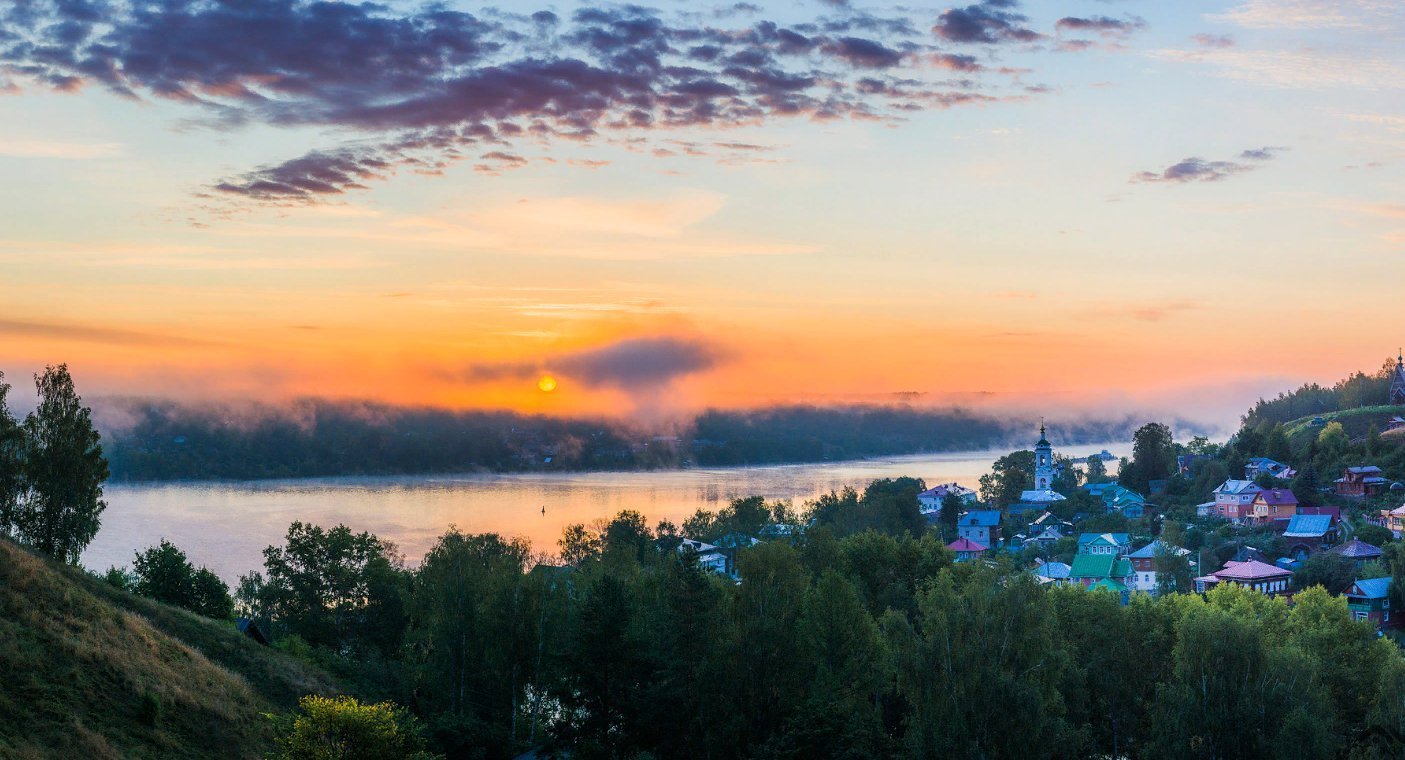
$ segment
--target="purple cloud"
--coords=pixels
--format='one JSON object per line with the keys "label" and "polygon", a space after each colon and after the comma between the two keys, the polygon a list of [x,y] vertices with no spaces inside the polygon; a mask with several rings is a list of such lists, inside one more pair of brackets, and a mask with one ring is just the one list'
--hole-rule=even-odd
{"label": "purple cloud", "polygon": [[1017,0],[986,0],[981,3],[959,8],[951,8],[941,14],[932,32],[947,42],[993,44],[1004,42],[1032,42],[1041,36],[1023,25],[1028,21],[1027,17],[1012,10],[1018,6]]}
{"label": "purple cloud", "polygon": [[[355,139],[217,181],[204,197],[276,204],[312,203],[378,182],[402,170],[432,173],[463,160],[486,172],[521,166],[528,161],[514,145],[522,141],[589,140],[609,131],[750,125],[780,118],[893,118],[909,111],[995,100],[995,95],[971,92],[976,84],[921,80],[936,67],[977,75],[984,70],[973,58],[938,51],[907,17],[883,17],[851,9],[787,27],[767,20],[721,28],[714,19],[756,9],[736,7],[702,22],[703,14],[670,14],[634,6],[584,7],[564,17],[546,10],[526,15],[489,11],[476,15],[429,2],[415,6],[315,0],[36,0],[9,4],[0,15],[0,78],[69,91],[97,85],[131,99],[165,99],[189,104],[225,128],[249,124],[335,128],[356,134]],[[948,42],[992,42],[1036,39],[1012,0],[989,0],[943,14],[934,31]],[[873,71],[899,69],[908,72],[889,86],[871,87]]]}
{"label": "purple cloud", "polygon": [[457,375],[468,382],[486,382],[508,380],[531,380],[544,373],[555,373],[565,380],[592,387],[608,387],[631,391],[640,391],[659,388],[683,377],[713,369],[725,359],[725,354],[712,344],[675,336],[629,338],[595,348],[530,362],[516,362],[473,365]]}
{"label": "purple cloud", "polygon": [[1279,147],[1267,147],[1256,149],[1249,149],[1241,152],[1236,161],[1226,160],[1209,161],[1194,157],[1184,159],[1159,172],[1144,171],[1134,174],[1131,181],[1141,183],[1171,183],[1182,184],[1190,182],[1214,182],[1258,168],[1255,164],[1242,162],[1249,161],[1260,163],[1273,159],[1276,153],[1287,149]]}

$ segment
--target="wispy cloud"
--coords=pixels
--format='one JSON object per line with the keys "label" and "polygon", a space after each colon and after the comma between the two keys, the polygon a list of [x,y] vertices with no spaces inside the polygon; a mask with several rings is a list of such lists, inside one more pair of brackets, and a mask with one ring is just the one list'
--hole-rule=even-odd
{"label": "wispy cloud", "polygon": [[157,347],[194,347],[220,345],[213,341],[134,330],[55,322],[0,319],[0,334],[15,337],[128,346]]}
{"label": "wispy cloud", "polygon": [[1405,6],[1396,0],[1249,0],[1222,13],[1210,15],[1211,20],[1256,29],[1338,29],[1382,31],[1405,23]]}
{"label": "wispy cloud", "polygon": [[1286,150],[1279,146],[1243,150],[1235,160],[1207,160],[1195,157],[1186,158],[1160,171],[1144,171],[1134,174],[1131,181],[1138,183],[1166,183],[1181,184],[1193,182],[1214,182],[1255,169],[1261,164],[1274,158],[1277,153]]}
{"label": "wispy cloud", "polygon": [[8,139],[0,138],[0,156],[19,158],[51,158],[81,160],[106,158],[119,155],[122,151],[122,146],[117,143],[84,143],[23,139]]}

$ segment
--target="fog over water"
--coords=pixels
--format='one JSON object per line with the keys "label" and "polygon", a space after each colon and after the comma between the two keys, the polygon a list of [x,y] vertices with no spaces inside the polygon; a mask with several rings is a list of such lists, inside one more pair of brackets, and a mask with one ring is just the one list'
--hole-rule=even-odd
{"label": "fog over water", "polygon": [[[642,512],[652,524],[664,518],[679,523],[699,508],[716,510],[734,498],[760,495],[770,500],[790,500],[798,510],[807,499],[847,486],[861,488],[875,478],[906,476],[922,477],[929,485],[954,481],[973,488],[1004,450],[923,455],[816,464],[632,472],[542,473],[310,479],[226,483],[171,483],[108,486],[102,529],[82,557],[84,566],[101,571],[112,565],[130,565],[134,552],[167,538],[186,551],[194,563],[210,567],[231,583],[241,574],[262,566],[262,548],[279,542],[294,519],[330,527],[338,523],[394,541],[414,565],[451,524],[467,532],[491,532],[528,538],[537,551],[554,552],[563,527],[572,523],[589,523],[628,508]],[[1128,443],[1109,443],[1067,447],[1057,453],[1078,457],[1106,449],[1119,456],[1130,454]]]}

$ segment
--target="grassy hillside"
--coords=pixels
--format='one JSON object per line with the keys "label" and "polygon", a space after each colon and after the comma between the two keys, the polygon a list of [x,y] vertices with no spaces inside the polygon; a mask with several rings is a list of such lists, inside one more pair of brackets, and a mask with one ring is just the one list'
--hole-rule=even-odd
{"label": "grassy hillside", "polygon": [[1380,431],[1384,431],[1389,420],[1396,415],[1405,416],[1405,406],[1382,405],[1357,408],[1305,417],[1285,423],[1285,432],[1292,441],[1300,436],[1317,435],[1320,427],[1313,427],[1311,423],[1315,416],[1319,416],[1326,422],[1335,421],[1341,423],[1349,438],[1356,440],[1364,438],[1373,424]]}
{"label": "grassy hillside", "polygon": [[121,592],[82,572],[36,556],[9,541],[0,538],[0,731],[0,758],[258,758],[269,748],[269,726],[259,713],[286,710],[303,694],[336,692],[330,678],[298,660],[245,638],[229,625]]}

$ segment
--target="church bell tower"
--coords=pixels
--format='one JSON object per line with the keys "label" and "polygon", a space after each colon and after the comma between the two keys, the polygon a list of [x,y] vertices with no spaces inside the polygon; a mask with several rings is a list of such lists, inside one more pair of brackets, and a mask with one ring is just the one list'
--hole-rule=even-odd
{"label": "church bell tower", "polygon": [[1040,438],[1035,447],[1035,490],[1041,490],[1051,489],[1056,474],[1051,445],[1047,439],[1044,425],[1041,420],[1040,433]]}

